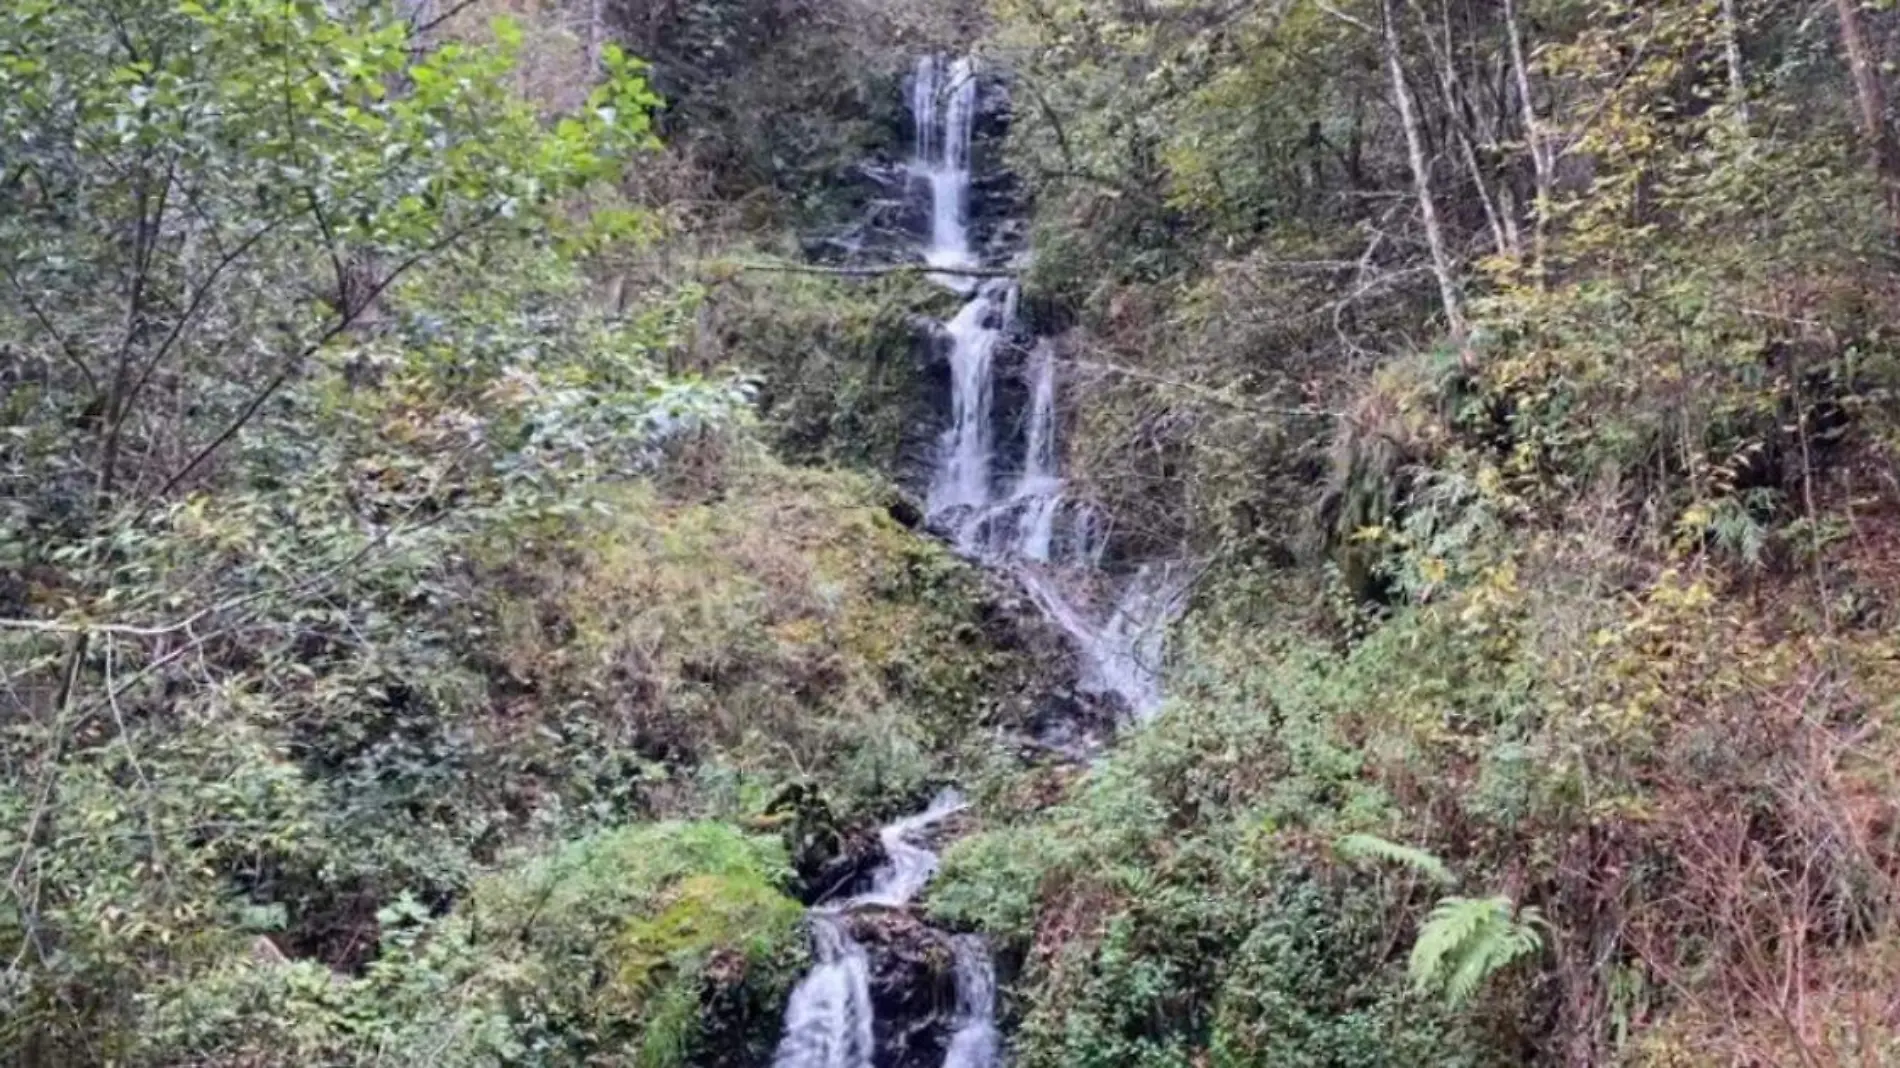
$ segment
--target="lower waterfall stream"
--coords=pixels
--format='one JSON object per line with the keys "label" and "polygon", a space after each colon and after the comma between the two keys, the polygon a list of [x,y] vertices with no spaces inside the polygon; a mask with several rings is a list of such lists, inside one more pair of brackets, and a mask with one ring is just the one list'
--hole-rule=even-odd
{"label": "lower waterfall stream", "polygon": [[[849,910],[872,907],[899,909],[908,906],[936,870],[937,854],[919,840],[967,806],[960,794],[946,789],[924,811],[885,826],[879,835],[886,859],[874,875],[867,892],[811,910],[813,968],[796,987],[787,1006],[783,1037],[773,1060],[774,1068],[871,1068],[875,1051],[869,963],[865,950],[851,938],[844,921]],[[994,1051],[993,987],[988,956],[979,939],[970,938],[971,976],[982,975],[983,991],[965,988],[964,948],[958,954],[959,1039],[966,1030],[990,1036],[986,1047]],[[945,1060],[963,1068],[985,1068],[998,1062],[992,1056]],[[980,1038],[966,1042],[973,1054],[985,1045]]]}
{"label": "lower waterfall stream", "polygon": [[[1018,583],[1045,617],[1066,635],[1079,654],[1078,688],[1118,705],[1137,722],[1147,719],[1161,703],[1157,671],[1164,629],[1186,585],[1176,567],[1155,564],[1115,580],[1103,572],[1107,524],[1084,500],[1071,499],[1059,465],[1057,351],[1046,341],[1032,344],[1026,365],[1027,406],[1023,456],[1013,470],[999,470],[996,452],[998,358],[1018,335],[1019,284],[1012,278],[958,274],[983,262],[971,234],[972,138],[978,112],[979,77],[974,60],[919,59],[908,92],[916,145],[908,169],[917,195],[929,197],[928,234],[918,251],[937,282],[969,299],[939,330],[950,368],[951,409],[933,467],[926,503],[927,520],[960,554]],[[821,902],[810,911],[813,966],[791,995],[773,1068],[875,1068],[879,1064],[868,952],[852,938],[849,921],[855,910],[906,910],[935,873],[938,859],[930,840],[940,825],[966,807],[960,794],[945,790],[925,810],[884,827],[878,834],[885,858],[866,892],[834,902]],[[949,938],[954,958],[956,1009],[942,1062],[944,1068],[995,1068],[1003,1062],[1004,1045],[996,1020],[996,982],[988,946],[978,935]],[[1088,759],[1096,743],[1065,738],[1044,743],[1072,759]]]}

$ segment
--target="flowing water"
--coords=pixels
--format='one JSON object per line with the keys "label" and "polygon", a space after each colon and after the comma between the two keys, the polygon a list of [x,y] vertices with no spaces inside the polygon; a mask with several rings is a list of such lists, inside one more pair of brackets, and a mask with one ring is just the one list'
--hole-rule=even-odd
{"label": "flowing water", "polygon": [[870,1068],[874,1051],[873,1027],[874,1017],[869,988],[869,964],[864,950],[851,939],[837,913],[815,910],[809,919],[814,966],[793,991],[786,1009],[784,1033],[773,1061],[773,1068]]}
{"label": "flowing water", "polygon": [[944,1063],[945,1068],[989,1068],[1000,1063],[1001,1043],[995,1020],[995,983],[993,965],[986,945],[980,937],[965,935],[954,940],[957,999],[956,1029],[951,1037]]}
{"label": "flowing water", "polygon": [[[872,1068],[875,1061],[874,1012],[871,997],[869,964],[865,950],[851,938],[844,919],[851,910],[864,907],[903,908],[913,900],[937,869],[937,854],[921,841],[945,820],[967,807],[963,797],[952,789],[940,793],[924,811],[884,826],[879,835],[886,859],[872,876],[872,885],[864,893],[812,909],[809,919],[814,965],[792,993],[787,1006],[782,1037],[773,1061],[773,1068]],[[968,1068],[991,1068],[993,1060],[945,1061]],[[959,970],[959,1001],[964,984]]]}
{"label": "flowing water", "polygon": [[[1060,467],[1058,358],[1053,344],[1033,343],[1024,362],[1025,428],[1021,458],[998,458],[997,386],[1007,357],[1019,354],[1018,285],[1013,279],[975,273],[985,258],[972,248],[973,133],[978,116],[979,78],[973,60],[920,59],[913,75],[909,100],[916,136],[909,173],[929,200],[929,232],[921,254],[937,282],[968,298],[960,311],[941,327],[951,374],[951,412],[938,446],[926,503],[928,519],[962,554],[1015,577],[1045,615],[1067,634],[1081,655],[1080,688],[1116,698],[1135,719],[1145,719],[1161,704],[1158,671],[1163,633],[1186,588],[1179,567],[1148,566],[1117,578],[1102,571],[1107,527],[1099,513],[1071,495]],[[813,909],[810,919],[814,966],[793,992],[773,1068],[872,1068],[877,1056],[868,957],[848,933],[847,914],[857,908],[906,908],[936,872],[938,857],[927,842],[933,829],[965,806],[962,798],[950,790],[924,810],[880,830],[885,861],[864,893]],[[988,948],[976,935],[953,938],[957,1005],[943,1068],[997,1068],[1004,1056],[995,1016],[995,980]]]}
{"label": "flowing water", "polygon": [[924,257],[942,283],[970,296],[965,306],[941,328],[948,348],[952,411],[942,436],[927,500],[927,517],[963,554],[1015,575],[1047,615],[1065,631],[1081,654],[1083,688],[1116,697],[1136,719],[1146,719],[1159,705],[1158,667],[1162,634],[1185,589],[1178,568],[1146,568],[1113,583],[1099,569],[1105,546],[1099,517],[1085,502],[1070,499],[1062,474],[1058,431],[1059,389],[1055,348],[1047,340],[1033,344],[1026,359],[1027,429],[1020,463],[1003,464],[996,455],[999,358],[1016,342],[1019,287],[1012,278],[981,279],[955,271],[975,267],[970,230],[973,128],[978,112],[978,80],[971,60],[921,59],[911,84],[912,119],[917,132],[912,170],[929,190],[932,222]]}
{"label": "flowing water", "polygon": [[912,170],[930,186],[931,230],[925,260],[934,267],[950,268],[975,266],[968,240],[973,138],[977,100],[977,82],[973,60],[944,61],[940,56],[920,59],[912,81],[911,104],[915,139]]}

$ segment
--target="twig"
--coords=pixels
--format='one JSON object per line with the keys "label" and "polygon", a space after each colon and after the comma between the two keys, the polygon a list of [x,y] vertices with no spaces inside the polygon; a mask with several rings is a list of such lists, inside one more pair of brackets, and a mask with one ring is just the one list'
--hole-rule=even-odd
{"label": "twig", "polygon": [[490,208],[475,220],[447,235],[411,256],[365,293],[362,301],[353,307],[342,309],[336,322],[289,360],[212,440],[196,452],[181,468],[171,475],[147,503],[146,509],[165,497],[225,444],[239,433],[265,404],[309,358],[338,336],[348,330],[377,297],[405,273],[428,258],[458,242],[499,216],[499,209]]}
{"label": "twig", "polygon": [[85,380],[90,391],[95,395],[99,394],[100,388],[96,377],[77,348],[55,325],[12,271],[7,269],[6,275],[25,305],[46,332],[52,337],[62,352],[80,373]]}
{"label": "twig", "polygon": [[206,609],[176,623],[155,627],[143,627],[119,624],[61,623],[63,622],[19,619],[0,619],[0,628],[42,632],[74,634],[95,632],[136,637],[155,637],[167,635],[186,628],[195,622],[212,613],[215,609]]}
{"label": "twig", "polygon": [[931,266],[927,264],[904,264],[856,267],[839,267],[786,263],[762,263],[736,262],[725,265],[740,270],[771,273],[794,273],[846,277],[873,277],[891,275],[937,274],[968,277],[1013,278],[1018,276],[1018,271],[1001,268],[963,267],[947,268]]}
{"label": "twig", "polygon": [[420,36],[425,34],[448,21],[479,2],[479,0],[462,0],[446,12],[424,23],[411,25],[410,36]]}

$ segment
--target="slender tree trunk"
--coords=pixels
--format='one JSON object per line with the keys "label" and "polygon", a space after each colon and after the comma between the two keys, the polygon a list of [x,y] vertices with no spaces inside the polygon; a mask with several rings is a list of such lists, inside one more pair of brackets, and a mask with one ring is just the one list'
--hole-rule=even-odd
{"label": "slender tree trunk", "polygon": [[1889,224],[1900,230],[1900,157],[1886,119],[1886,98],[1878,61],[1861,15],[1860,0],[1835,0],[1843,46],[1847,55],[1858,98],[1863,134],[1867,141],[1873,167],[1882,187],[1889,214]]}
{"label": "slender tree trunk", "polygon": [[1385,57],[1405,137],[1425,234],[1449,329],[1455,340],[1462,344],[1468,333],[1461,295],[1452,260],[1447,248],[1430,182],[1430,167],[1416,106],[1407,83],[1400,48],[1399,28],[1391,0],[1381,0]]}
{"label": "slender tree trunk", "polygon": [[1746,135],[1751,122],[1751,117],[1741,45],[1741,26],[1737,11],[1737,0],[1721,0],[1720,10],[1724,41],[1724,50],[1730,84],[1731,102],[1734,108],[1739,128]]}
{"label": "slender tree trunk", "polygon": [[1513,76],[1522,110],[1527,143],[1532,158],[1535,183],[1532,254],[1539,287],[1543,285],[1547,277],[1548,224],[1554,201],[1555,162],[1536,108],[1514,0],[1503,0]]}
{"label": "slender tree trunk", "polygon": [[606,38],[606,0],[590,0],[587,24],[586,45],[590,76],[598,76],[602,68],[602,58],[603,48]]}
{"label": "slender tree trunk", "polygon": [[[1482,124],[1470,117],[1477,113],[1458,73],[1454,38],[1448,9],[1440,8],[1443,14],[1442,39],[1433,49],[1433,61],[1444,98],[1449,135],[1456,139],[1498,255],[1502,257],[1522,257],[1515,239],[1515,227],[1507,226],[1497,197],[1478,153]],[[1433,30],[1422,10],[1415,10],[1421,32],[1429,44],[1434,38]],[[1486,142],[1487,158],[1496,158],[1496,142]]]}

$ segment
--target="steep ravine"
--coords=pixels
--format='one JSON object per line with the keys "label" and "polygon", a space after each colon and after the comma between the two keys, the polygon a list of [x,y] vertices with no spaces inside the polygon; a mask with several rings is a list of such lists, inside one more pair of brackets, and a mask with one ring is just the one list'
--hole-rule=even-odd
{"label": "steep ravine", "polygon": [[[929,343],[942,360],[950,408],[927,474],[925,523],[962,555],[1021,587],[1030,605],[1065,635],[1075,649],[1073,688],[1124,721],[1144,721],[1161,703],[1157,672],[1162,634],[1184,591],[1179,569],[1164,563],[1112,569],[1106,522],[1090,503],[1070,493],[1062,471],[1058,366],[1053,343],[1033,336],[1018,314],[1020,287],[1014,278],[994,272],[1026,263],[1019,221],[999,215],[980,190],[1010,187],[994,161],[977,159],[975,133],[982,118],[1007,115],[1003,86],[982,76],[974,60],[928,56],[918,60],[907,90],[914,148],[902,178],[917,236],[910,253],[934,269],[932,279],[966,298],[961,310],[934,329]],[[935,931],[910,910],[937,867],[937,846],[967,807],[961,795],[948,789],[922,811],[883,827],[878,836],[883,859],[863,891],[816,902],[809,915],[813,965],[790,997],[773,1068],[985,1068],[1001,1064],[1004,1043],[996,1021],[994,969],[982,937]],[[1033,723],[1033,744],[1066,759],[1086,762],[1109,740],[1097,716],[1050,714]]]}

